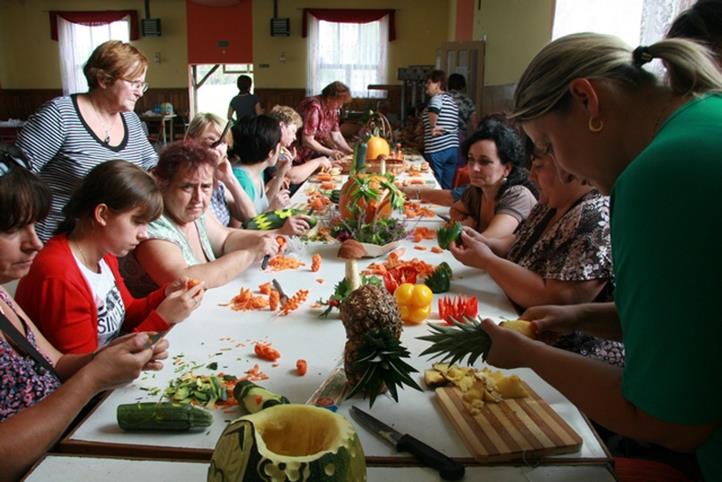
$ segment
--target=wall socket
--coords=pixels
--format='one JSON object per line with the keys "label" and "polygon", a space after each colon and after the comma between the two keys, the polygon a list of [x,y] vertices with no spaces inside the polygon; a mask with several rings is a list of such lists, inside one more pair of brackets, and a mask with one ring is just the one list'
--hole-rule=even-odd
{"label": "wall socket", "polygon": [[270,64],[266,63],[262,63],[258,64],[258,66],[259,70],[261,68],[269,68],[270,66]]}

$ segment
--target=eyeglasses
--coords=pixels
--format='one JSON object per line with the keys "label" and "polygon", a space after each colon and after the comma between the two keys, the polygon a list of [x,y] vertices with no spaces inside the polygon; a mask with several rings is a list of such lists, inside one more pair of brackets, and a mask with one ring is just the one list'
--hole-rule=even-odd
{"label": "eyeglasses", "polygon": [[139,81],[134,81],[129,79],[123,78],[122,79],[130,85],[132,89],[137,90],[138,90],[142,93],[144,93],[148,90],[149,86],[149,82]]}

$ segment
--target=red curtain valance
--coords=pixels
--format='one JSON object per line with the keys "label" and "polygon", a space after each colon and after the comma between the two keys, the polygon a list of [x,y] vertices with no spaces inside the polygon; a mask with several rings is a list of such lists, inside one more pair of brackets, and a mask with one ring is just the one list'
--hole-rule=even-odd
{"label": "red curtain valance", "polygon": [[307,37],[307,29],[308,15],[310,14],[321,20],[340,23],[367,23],[379,20],[384,16],[389,15],[389,27],[388,36],[389,41],[393,41],[396,39],[395,24],[395,9],[303,9],[302,30],[302,37]]}
{"label": "red curtain valance", "polygon": [[105,11],[49,11],[51,39],[58,41],[57,17],[59,16],[68,21],[74,23],[89,26],[95,26],[104,25],[121,20],[127,16],[130,16],[130,40],[139,40],[138,19],[137,10],[109,10]]}

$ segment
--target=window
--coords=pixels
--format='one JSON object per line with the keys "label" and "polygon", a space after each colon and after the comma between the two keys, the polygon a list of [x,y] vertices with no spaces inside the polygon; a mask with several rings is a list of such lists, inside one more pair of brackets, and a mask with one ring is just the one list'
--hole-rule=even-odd
{"label": "window", "polygon": [[576,0],[556,0],[553,31],[553,39],[572,33],[589,31],[616,35],[625,41],[633,49],[639,45],[648,45],[662,39],[676,16],[694,3],[694,0],[587,0],[583,2]]}
{"label": "window", "polygon": [[82,70],[85,63],[94,49],[103,42],[110,40],[120,40],[128,43],[130,35],[129,17],[101,25],[85,25],[71,22],[58,15],[58,38],[60,57],[61,78],[64,95],[88,91],[88,86]]}
{"label": "window", "polygon": [[639,46],[643,0],[588,0],[581,2],[577,0],[556,0],[552,39],[555,39],[575,32],[595,32],[615,35],[619,37],[632,47]]}
{"label": "window", "polygon": [[367,89],[368,84],[385,84],[387,76],[387,48],[389,35],[388,31],[389,27],[388,16],[383,16],[381,20],[364,23],[340,23],[320,20],[309,14],[308,24],[309,56],[307,78],[307,94],[312,95],[318,94],[325,86],[334,81],[340,81],[349,86],[353,97],[382,97],[386,93]]}

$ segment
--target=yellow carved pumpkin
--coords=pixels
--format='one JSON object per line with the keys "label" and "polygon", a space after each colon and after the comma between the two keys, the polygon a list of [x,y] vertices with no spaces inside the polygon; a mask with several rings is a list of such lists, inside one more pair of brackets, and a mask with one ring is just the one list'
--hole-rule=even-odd
{"label": "yellow carved pumpkin", "polygon": [[387,141],[382,137],[378,136],[374,136],[369,138],[367,142],[367,147],[366,160],[375,160],[381,155],[388,157],[390,154],[390,147]]}

